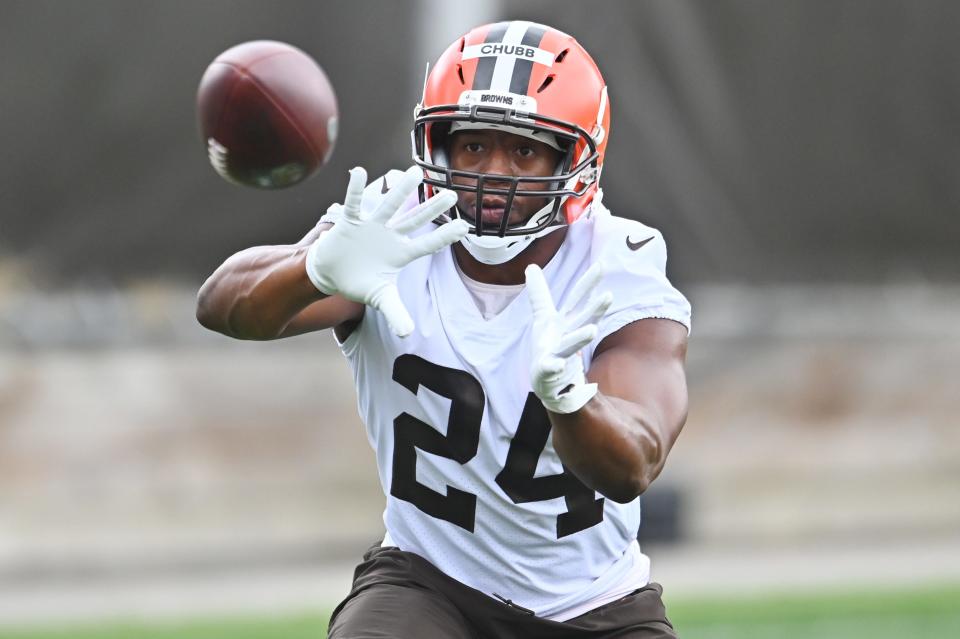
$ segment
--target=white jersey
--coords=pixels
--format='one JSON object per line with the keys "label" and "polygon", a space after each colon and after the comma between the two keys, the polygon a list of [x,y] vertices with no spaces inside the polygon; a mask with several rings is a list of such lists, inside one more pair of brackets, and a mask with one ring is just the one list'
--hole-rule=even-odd
{"label": "white jersey", "polygon": [[[640,500],[620,505],[588,488],[565,469],[553,447],[547,414],[529,386],[531,310],[526,289],[491,319],[484,319],[456,267],[451,249],[413,261],[398,276],[399,292],[417,329],[404,340],[393,335],[381,313],[367,307],[363,320],[341,345],[356,380],[359,411],[376,454],[380,479],[386,496],[386,543],[422,556],[447,575],[482,592],[533,610],[539,616],[565,620],[648,583],[649,563],[635,542],[640,522]],[[665,277],[666,246],[658,231],[637,222],[614,217],[599,203],[569,228],[561,249],[543,269],[557,307],[563,304],[573,285],[593,262],[603,258],[607,272],[597,290],[611,290],[615,302],[599,323],[599,337],[582,352],[587,368],[598,341],[632,321],[651,317],[672,319],[689,327],[690,305]],[[366,191],[364,208],[375,205],[383,184],[376,180]]]}

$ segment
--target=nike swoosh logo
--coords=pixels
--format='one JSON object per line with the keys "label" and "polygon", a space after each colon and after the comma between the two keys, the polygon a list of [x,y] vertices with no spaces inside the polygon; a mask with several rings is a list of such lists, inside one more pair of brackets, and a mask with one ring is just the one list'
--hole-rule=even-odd
{"label": "nike swoosh logo", "polygon": [[385,176],[382,180],[381,193],[382,194],[386,194],[389,190],[386,178]]}
{"label": "nike swoosh logo", "polygon": [[653,236],[639,242],[632,242],[628,235],[626,238],[626,244],[628,248],[632,251],[636,251],[645,245],[653,239]]}

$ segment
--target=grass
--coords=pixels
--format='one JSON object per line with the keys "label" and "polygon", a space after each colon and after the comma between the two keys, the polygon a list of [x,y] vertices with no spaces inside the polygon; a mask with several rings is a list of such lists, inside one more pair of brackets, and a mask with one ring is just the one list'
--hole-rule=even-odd
{"label": "grass", "polygon": [[[889,639],[907,637],[914,639],[960,637],[960,584],[906,590],[874,589],[855,592],[820,592],[805,594],[766,595],[752,597],[666,598],[669,614],[682,639],[786,639],[815,637],[825,639]],[[177,622],[116,622],[40,628],[0,629],[0,639],[305,639],[318,639],[325,635],[327,612],[275,618],[255,618],[243,617]]]}
{"label": "grass", "polygon": [[960,637],[960,585],[953,584],[900,590],[887,588],[852,591],[824,591],[815,593],[767,595],[742,598],[722,597],[697,600],[679,598],[675,601],[667,597],[668,613],[682,639],[794,639],[815,637],[826,639],[888,639],[907,637],[914,639]]}
{"label": "grass", "polygon": [[154,622],[128,621],[97,624],[83,623],[71,626],[13,629],[0,629],[0,639],[275,639],[322,639],[325,635],[329,614],[313,613],[287,617],[259,618],[240,616],[228,619],[212,619],[189,621],[162,621]]}

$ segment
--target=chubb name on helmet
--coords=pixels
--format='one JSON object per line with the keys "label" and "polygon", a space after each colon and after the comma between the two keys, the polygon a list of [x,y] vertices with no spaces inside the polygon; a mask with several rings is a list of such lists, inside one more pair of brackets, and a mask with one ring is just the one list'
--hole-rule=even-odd
{"label": "chubb name on helmet", "polygon": [[483,44],[480,49],[481,55],[512,55],[520,57],[534,58],[536,49],[535,48],[518,45],[490,44]]}

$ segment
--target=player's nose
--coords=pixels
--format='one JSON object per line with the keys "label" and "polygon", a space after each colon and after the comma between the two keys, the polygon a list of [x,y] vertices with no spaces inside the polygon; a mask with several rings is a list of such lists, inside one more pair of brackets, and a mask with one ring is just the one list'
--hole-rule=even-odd
{"label": "player's nose", "polygon": [[[484,173],[497,175],[512,176],[512,169],[508,153],[505,150],[498,148],[491,150],[485,159]],[[496,180],[489,180],[489,184],[499,182]]]}

